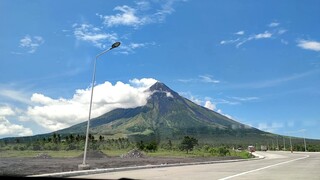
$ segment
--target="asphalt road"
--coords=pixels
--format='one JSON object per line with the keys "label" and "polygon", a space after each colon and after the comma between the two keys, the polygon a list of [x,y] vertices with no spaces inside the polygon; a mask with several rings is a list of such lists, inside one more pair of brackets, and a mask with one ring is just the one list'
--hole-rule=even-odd
{"label": "asphalt road", "polygon": [[279,179],[283,180],[287,179],[294,180],[294,179],[301,180],[320,180],[320,153],[303,152],[273,152],[270,151],[266,152],[256,152],[256,153],[265,157],[264,159],[245,161],[210,164],[194,165],[171,167],[167,167],[147,169],[134,170],[114,172],[78,176],[70,177],[73,178],[96,179],[118,179],[122,178],[154,180],[155,179],[163,180],[172,179],[194,179],[209,180],[217,179],[221,180],[234,179],[243,179],[268,180]]}

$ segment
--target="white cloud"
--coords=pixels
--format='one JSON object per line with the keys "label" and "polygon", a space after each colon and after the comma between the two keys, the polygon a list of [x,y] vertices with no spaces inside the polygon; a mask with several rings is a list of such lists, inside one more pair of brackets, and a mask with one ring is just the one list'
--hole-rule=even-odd
{"label": "white cloud", "polygon": [[166,96],[172,98],[174,98],[172,94],[170,93],[172,92],[166,92]]}
{"label": "white cloud", "polygon": [[44,105],[47,104],[54,104],[55,102],[56,101],[52,99],[41,94],[35,93],[34,93],[31,98],[31,101],[35,103],[44,104]]}
{"label": "white cloud", "polygon": [[0,86],[0,97],[3,97],[7,99],[20,102],[25,104],[29,104],[31,103],[30,99],[26,96],[26,92],[23,92],[16,90],[4,88]]}
{"label": "white cloud", "polygon": [[270,38],[272,35],[270,32],[265,31],[264,33],[257,34],[250,37],[249,39],[251,40],[251,38],[256,39]]}
{"label": "white cloud", "polygon": [[136,7],[131,7],[127,5],[120,6],[116,6],[113,11],[118,11],[119,13],[112,15],[97,15],[103,19],[104,23],[107,27],[126,26],[130,26],[136,28],[147,24],[154,23],[160,23],[165,21],[166,17],[174,12],[175,10],[173,7],[174,3],[178,2],[180,0],[165,0],[160,2],[156,1],[151,2],[149,1],[140,1],[136,2]]}
{"label": "white cloud", "polygon": [[[269,31],[267,30],[262,33],[255,33],[250,35],[244,36],[245,35],[245,31],[242,30],[235,33],[233,34],[235,35],[234,38],[228,40],[224,40],[220,41],[221,46],[222,45],[231,44],[235,44],[237,48],[246,43],[250,41],[257,40],[267,39],[272,38],[276,38],[287,32],[287,30],[279,27],[278,27],[280,24],[281,23],[273,22],[268,25],[268,26],[273,28]],[[283,41],[282,42],[283,44]]]}
{"label": "white cloud", "polygon": [[220,83],[220,81],[218,80],[213,79],[212,76],[208,75],[199,75],[199,77],[200,77],[202,82],[213,83]]}
{"label": "white cloud", "polygon": [[202,100],[199,99],[193,96],[192,96],[187,99],[189,99],[193,102],[199,105],[203,104],[202,103]]}
{"label": "white cloud", "polygon": [[[266,31],[265,32],[257,34],[255,34],[248,36],[234,39],[228,40],[224,40],[220,41],[221,46],[222,45],[231,44],[236,44],[236,47],[239,47],[245,43],[246,43],[253,40],[267,39],[272,37],[274,35],[270,32]],[[242,35],[242,33],[240,30],[237,35]]]}
{"label": "white cloud", "polygon": [[[179,94],[188,99],[194,103],[216,112],[228,118],[233,120],[234,118],[230,115],[223,113],[222,110],[217,108],[217,104],[228,104],[232,105],[239,104],[236,102],[232,102],[224,100],[211,100],[211,98],[209,97],[205,97],[204,99],[198,98],[194,96],[189,92],[181,92]],[[247,127],[245,128],[251,128],[249,127],[245,126]]]}
{"label": "white cloud", "polygon": [[299,40],[298,42],[298,46],[303,49],[316,51],[320,51],[320,42],[307,40]]}
{"label": "white cloud", "polygon": [[184,83],[190,83],[192,82],[197,83],[201,82],[202,83],[216,83],[214,84],[220,83],[220,81],[212,78],[212,75],[198,75],[198,78],[182,79],[177,79],[177,81]]}
{"label": "white cloud", "polygon": [[137,8],[143,11],[149,10],[151,7],[151,5],[149,1],[144,0],[142,1],[143,0],[139,1],[136,2]]}
{"label": "white cloud", "polygon": [[178,79],[176,80],[183,83],[187,83],[195,81],[194,79]]}
{"label": "white cloud", "polygon": [[150,20],[148,17],[138,17],[137,14],[137,10],[126,5],[122,6],[118,6],[114,8],[114,10],[122,12],[115,15],[105,16],[103,16],[104,22],[104,24],[110,27],[121,25],[132,26],[137,27],[145,24],[151,21]]}
{"label": "white cloud", "polygon": [[132,49],[140,48],[141,47],[145,47],[146,44],[142,43],[131,43],[130,46]]}
{"label": "white cloud", "polygon": [[114,43],[118,38],[116,33],[107,33],[103,32],[101,28],[95,27],[93,25],[89,24],[75,24],[73,25],[74,31],[74,36],[75,36],[77,40],[85,41],[91,43],[95,46],[102,49],[105,49],[106,47],[105,43]]}
{"label": "white cloud", "polygon": [[240,101],[250,101],[257,100],[260,98],[256,97],[230,97],[233,99]]}
{"label": "white cloud", "polygon": [[[118,40],[118,36],[124,39],[129,39],[124,35],[120,36],[116,33],[108,33],[104,32],[103,28],[107,28],[110,29],[114,27],[121,26],[126,26],[131,27],[138,28],[144,25],[154,23],[161,23],[165,20],[166,16],[171,14],[174,10],[173,5],[177,2],[185,0],[174,0],[152,1],[140,1],[135,1],[135,5],[131,6],[126,5],[118,6],[114,7],[115,14],[111,15],[103,15],[96,13],[96,14],[103,22],[99,25],[92,25],[87,23],[81,24],[73,24],[73,33],[77,40],[85,41],[91,43],[95,46],[99,48],[104,49],[108,48],[105,44],[106,42],[113,43]],[[140,43],[131,42],[127,43],[123,43],[119,48],[119,53],[126,54],[134,53],[134,49],[145,47],[151,45],[155,45],[155,43]]]}
{"label": "white cloud", "polygon": [[226,44],[232,44],[237,42],[240,41],[240,38],[236,38],[238,39],[230,40],[224,40],[220,41],[220,43],[221,45]]}
{"label": "white cloud", "polygon": [[221,109],[217,109],[217,104],[228,104],[233,105],[238,104],[236,101],[236,103],[224,100],[214,100],[212,101],[210,97],[209,97],[204,98],[204,100],[196,97],[191,94],[190,92],[186,93],[187,92],[181,92],[183,93],[178,93],[180,94],[184,97],[185,97],[191,101],[197,104],[198,105],[205,107],[227,117],[231,119],[233,119],[233,117],[227,114],[224,114]]}
{"label": "white cloud", "polygon": [[236,105],[241,104],[239,102],[226,100],[224,99],[216,99],[214,100],[215,104],[225,104],[232,105]]}
{"label": "white cloud", "polygon": [[0,106],[0,117],[7,116],[11,116],[15,114],[15,113],[10,107],[6,106]]}
{"label": "white cloud", "polygon": [[[90,98],[91,88],[85,89],[77,89],[72,98],[68,99],[63,98],[55,99],[46,96],[42,94],[34,93],[31,98],[31,101],[37,105],[29,106],[27,113],[28,119],[34,121],[41,126],[49,130],[53,131],[68,127],[75,124],[87,120],[88,116]],[[94,86],[94,91],[92,109],[92,118],[99,116],[116,108],[132,108],[145,105],[150,94],[146,89],[150,87],[156,80],[149,78],[144,78],[142,79],[134,79],[129,81],[132,85],[119,82],[113,85],[109,82],[107,82]]]}
{"label": "white cloud", "polygon": [[40,36],[33,36],[33,37],[29,35],[26,35],[25,37],[20,40],[20,47],[24,48],[28,50],[28,53],[35,53],[37,49],[40,45],[44,43],[44,39]]}
{"label": "white cloud", "polygon": [[32,135],[33,133],[31,129],[23,127],[24,126],[20,125],[10,123],[8,119],[7,120],[7,116],[14,116],[18,113],[15,112],[15,110],[8,106],[0,106],[0,127],[1,131],[0,132],[0,136],[25,136]]}
{"label": "white cloud", "polygon": [[179,92],[180,95],[184,97],[197,104],[198,105],[200,105],[204,102],[202,100],[194,96],[189,92]]}
{"label": "white cloud", "polygon": [[221,109],[218,109],[217,112],[222,115],[225,116],[230,119],[234,119],[233,118],[231,115],[225,114],[223,113]]}
{"label": "white cloud", "polygon": [[128,81],[135,87],[145,89],[151,86],[157,82],[157,80],[152,78],[145,78],[139,79],[135,78],[131,80]]}
{"label": "white cloud", "polygon": [[166,16],[171,14],[175,11],[173,7],[174,2],[177,2],[177,0],[167,0],[166,2],[162,4],[160,9],[158,10],[157,11],[157,12],[152,15],[153,19],[153,21],[159,22],[163,22],[165,20]]}
{"label": "white cloud", "polygon": [[204,107],[205,107],[211,110],[215,110],[216,109],[216,105],[211,102],[212,101],[207,100],[205,103]]}
{"label": "white cloud", "polygon": [[[234,32],[234,37],[228,40],[224,40],[220,41],[221,46],[222,45],[231,44],[235,44],[235,45],[237,48],[246,43],[255,40],[259,40],[272,38],[275,39],[284,34],[289,30],[280,27],[280,23],[276,22],[272,22],[266,26],[270,27],[270,28],[262,33],[254,33],[250,35],[246,35],[245,37],[245,31],[242,30],[235,33]],[[281,40],[281,43],[286,44],[288,44],[288,42],[283,40]]]}
{"label": "white cloud", "polygon": [[0,136],[29,136],[34,134],[30,128],[26,128],[20,125],[13,124],[8,121],[5,117],[1,117],[0,115],[0,127],[1,131],[0,132]]}
{"label": "white cloud", "polygon": [[135,53],[134,52],[134,50],[138,48],[141,48],[153,45],[155,45],[155,43],[153,42],[149,43],[131,43],[127,45],[124,45],[126,44],[120,46],[119,49],[120,49],[120,53],[125,54]]}
{"label": "white cloud", "polygon": [[245,32],[243,31],[239,31],[234,34],[238,35],[244,35]]}
{"label": "white cloud", "polygon": [[271,23],[267,26],[272,27],[276,27],[280,25],[280,23],[274,22]]}
{"label": "white cloud", "polygon": [[288,31],[285,29],[280,29],[280,31],[279,29],[277,33],[280,35],[286,33]]}

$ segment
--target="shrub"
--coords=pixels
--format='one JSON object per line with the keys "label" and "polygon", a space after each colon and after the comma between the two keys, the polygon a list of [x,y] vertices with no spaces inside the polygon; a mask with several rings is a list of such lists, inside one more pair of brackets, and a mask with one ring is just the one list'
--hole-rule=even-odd
{"label": "shrub", "polygon": [[192,137],[186,136],[185,136],[180,145],[179,149],[183,151],[185,150],[187,151],[187,155],[189,151],[192,151],[195,145],[198,145],[198,140]]}

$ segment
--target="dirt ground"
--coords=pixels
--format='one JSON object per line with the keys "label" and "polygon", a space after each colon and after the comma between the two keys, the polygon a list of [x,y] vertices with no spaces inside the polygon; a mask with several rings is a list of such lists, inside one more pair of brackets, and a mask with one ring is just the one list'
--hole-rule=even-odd
{"label": "dirt ground", "polygon": [[[74,171],[78,170],[78,165],[82,164],[83,158],[82,156],[77,157],[73,158],[53,158],[46,156],[36,156],[38,157],[20,158],[0,158],[0,176],[24,176],[60,172],[65,172]],[[86,163],[90,165],[91,169],[111,168],[122,167],[126,167],[144,165],[157,165],[164,164],[183,163],[190,162],[211,161],[231,159],[237,159],[237,157],[222,157],[200,158],[182,158],[154,157],[149,157],[145,156],[139,157],[110,157],[102,155],[98,153],[88,153]]]}

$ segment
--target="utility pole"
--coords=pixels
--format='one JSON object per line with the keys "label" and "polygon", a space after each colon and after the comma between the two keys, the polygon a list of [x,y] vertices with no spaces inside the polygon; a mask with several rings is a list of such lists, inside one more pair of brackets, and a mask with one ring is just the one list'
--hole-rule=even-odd
{"label": "utility pole", "polygon": [[290,141],[291,153],[293,152],[292,144],[291,137],[290,135]]}
{"label": "utility pole", "polygon": [[283,141],[284,147],[284,151],[286,151],[285,136],[283,136]]}
{"label": "utility pole", "polygon": [[304,136],[304,142],[305,152],[307,152],[306,141]]}

